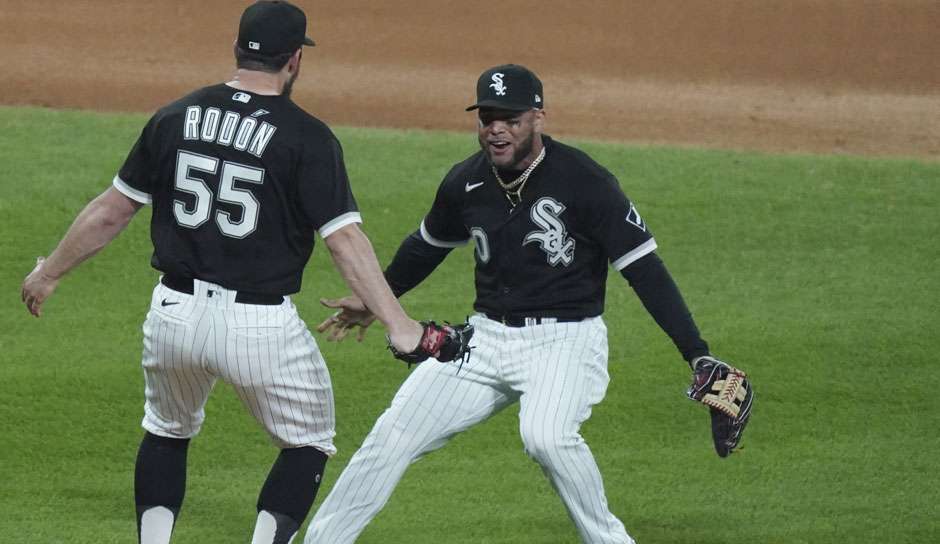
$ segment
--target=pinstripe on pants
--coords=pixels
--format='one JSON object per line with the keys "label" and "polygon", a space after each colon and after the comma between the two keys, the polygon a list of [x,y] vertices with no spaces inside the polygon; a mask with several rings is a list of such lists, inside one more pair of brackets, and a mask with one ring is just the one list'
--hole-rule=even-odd
{"label": "pinstripe on pants", "polygon": [[198,433],[205,417],[204,406],[216,380],[221,379],[231,385],[247,409],[266,430],[278,448],[313,446],[330,455],[334,454],[334,403],[329,373],[318,346],[288,297],[280,305],[272,306],[235,303],[235,292],[194,279],[194,295],[183,294],[158,283],[154,290],[150,309],[143,327],[144,335],[143,365],[146,385],[145,413],[142,426],[153,434],[175,438],[190,438]]}
{"label": "pinstripe on pants", "polygon": [[606,327],[600,316],[575,323],[559,323],[513,328],[476,315],[470,319],[475,328],[472,357],[459,373],[457,366],[429,361],[419,365],[398,391],[393,400],[350,461],[310,524],[304,544],[341,544],[353,542],[385,504],[410,463],[445,444],[452,436],[490,417],[513,402],[519,401],[520,432],[526,452],[538,462],[562,499],[584,543],[632,543],[621,522],[609,511],[599,470],[590,451],[579,432],[580,426],[590,415],[592,406],[603,399],[608,384]]}

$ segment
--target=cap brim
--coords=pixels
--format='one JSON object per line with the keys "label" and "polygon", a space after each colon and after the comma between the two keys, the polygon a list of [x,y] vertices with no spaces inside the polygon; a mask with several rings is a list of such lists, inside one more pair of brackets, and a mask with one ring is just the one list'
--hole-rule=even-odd
{"label": "cap brim", "polygon": [[310,46],[315,46],[315,42],[309,37],[305,36],[304,38],[303,45]]}
{"label": "cap brim", "polygon": [[526,111],[534,108],[533,106],[521,104],[503,102],[496,100],[484,100],[467,107],[465,111],[472,111],[481,108],[489,108],[513,111]]}

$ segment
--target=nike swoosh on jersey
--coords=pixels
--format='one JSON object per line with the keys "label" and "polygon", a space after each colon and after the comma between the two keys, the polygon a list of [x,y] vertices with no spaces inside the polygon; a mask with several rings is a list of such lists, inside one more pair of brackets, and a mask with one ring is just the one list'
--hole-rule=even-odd
{"label": "nike swoosh on jersey", "polygon": [[465,192],[469,192],[483,185],[484,183],[485,182],[481,182],[474,184],[472,184],[468,182],[465,187]]}
{"label": "nike swoosh on jersey", "polygon": [[161,303],[161,306],[165,307],[167,306],[179,304],[181,302],[167,302],[166,298],[165,300],[164,298]]}

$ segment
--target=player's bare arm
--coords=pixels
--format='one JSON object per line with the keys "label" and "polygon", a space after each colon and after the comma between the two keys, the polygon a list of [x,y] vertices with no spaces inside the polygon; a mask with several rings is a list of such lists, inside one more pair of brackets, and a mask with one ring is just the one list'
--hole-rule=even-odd
{"label": "player's bare arm", "polygon": [[[423,281],[446,257],[452,249],[432,246],[422,239],[420,231],[415,231],[405,238],[399,247],[393,259],[386,269],[385,278],[394,295],[399,298]],[[337,309],[335,313],[321,323],[316,329],[321,333],[328,333],[328,341],[342,341],[352,329],[358,328],[357,341],[362,340],[368,327],[376,318],[357,296],[351,295],[338,299],[322,299],[321,303],[327,307]]]}
{"label": "player's bare arm", "polygon": [[88,204],[80,213],[56,248],[48,258],[39,257],[35,267],[22,283],[21,298],[30,313],[37,317],[41,317],[41,308],[46,299],[53,293],[62,277],[81,263],[94,255],[114,239],[127,225],[142,205],[124,195],[112,186]]}
{"label": "player's bare arm", "polygon": [[[350,319],[358,320],[362,323],[372,324],[366,311],[372,314],[387,327],[391,344],[401,352],[410,352],[417,346],[422,334],[422,326],[407,316],[385,280],[371,244],[366,236],[356,224],[350,224],[329,235],[325,240],[337,268],[347,284],[358,299],[358,305],[349,297],[341,313],[346,312]],[[331,335],[333,339],[341,340],[346,334],[335,328]]]}

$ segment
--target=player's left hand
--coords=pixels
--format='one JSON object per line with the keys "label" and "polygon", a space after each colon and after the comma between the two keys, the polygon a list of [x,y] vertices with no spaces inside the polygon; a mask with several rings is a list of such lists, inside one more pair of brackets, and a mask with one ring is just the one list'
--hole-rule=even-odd
{"label": "player's left hand", "polygon": [[42,305],[48,297],[52,295],[58,284],[59,279],[46,274],[43,269],[43,264],[46,257],[38,257],[35,267],[24,280],[21,289],[21,299],[26,305],[28,311],[37,318],[41,316],[41,309]]}
{"label": "player's left hand", "polygon": [[369,310],[359,298],[354,295],[350,295],[339,299],[320,299],[321,304],[329,308],[338,309],[335,313],[318,325],[317,331],[321,333],[328,332],[327,341],[342,341],[352,329],[358,327],[357,341],[361,343],[369,326],[376,320],[376,316]]}
{"label": "player's left hand", "polygon": [[713,440],[716,451],[720,457],[727,457],[738,445],[745,427],[749,421],[754,395],[753,389],[744,372],[710,356],[696,357],[691,363],[693,371],[692,382],[687,391],[687,396],[708,406],[711,414],[711,427]]}
{"label": "player's left hand", "polygon": [[388,338],[388,348],[396,359],[403,361],[409,366],[420,363],[432,357],[443,363],[460,360],[462,365],[469,358],[469,354],[472,347],[468,345],[474,333],[474,327],[468,323],[453,325],[448,324],[439,325],[432,321],[424,321],[420,323],[422,331],[418,343],[411,351],[405,352],[393,345],[391,338]]}

